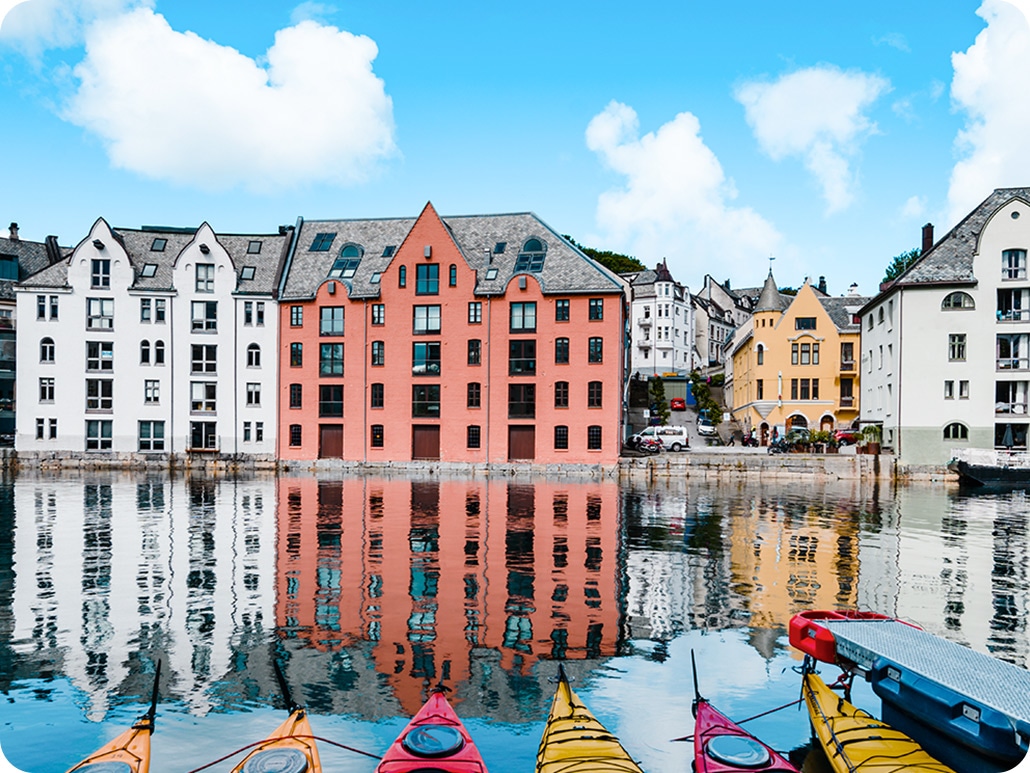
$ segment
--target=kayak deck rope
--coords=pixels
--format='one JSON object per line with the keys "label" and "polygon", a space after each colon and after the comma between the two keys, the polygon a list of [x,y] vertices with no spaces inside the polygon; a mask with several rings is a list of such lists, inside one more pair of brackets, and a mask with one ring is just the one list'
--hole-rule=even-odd
{"label": "kayak deck rope", "polygon": [[[741,720],[735,722],[740,725],[787,708],[794,706],[802,702],[804,699],[798,699],[782,705]],[[693,734],[683,737],[672,739],[673,742],[688,741],[693,741],[695,736]]]}
{"label": "kayak deck rope", "polygon": [[[321,737],[313,735],[293,735],[288,738],[302,740],[313,740],[333,746],[361,755],[377,760],[382,759],[380,755],[372,754],[356,748]],[[234,751],[206,764],[186,772],[188,773],[198,773],[233,757],[248,749],[268,743],[269,739],[265,738],[246,745],[239,748]]]}

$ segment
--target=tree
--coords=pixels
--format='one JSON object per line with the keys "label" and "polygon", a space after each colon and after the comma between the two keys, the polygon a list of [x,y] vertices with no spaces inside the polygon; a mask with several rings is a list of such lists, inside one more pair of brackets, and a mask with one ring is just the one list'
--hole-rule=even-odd
{"label": "tree", "polygon": [[578,244],[570,235],[563,235],[563,238],[591,258],[615,273],[626,273],[645,270],[644,264],[634,257],[607,250],[599,250]]}
{"label": "tree", "polygon": [[885,275],[882,281],[887,282],[895,279],[903,273],[918,260],[922,253],[918,247],[896,256],[892,260],[886,270]]}
{"label": "tree", "polygon": [[651,404],[650,407],[652,414],[659,417],[661,425],[666,425],[668,421],[670,414],[668,403],[666,400],[663,380],[659,377],[655,376],[649,380],[649,395]]}

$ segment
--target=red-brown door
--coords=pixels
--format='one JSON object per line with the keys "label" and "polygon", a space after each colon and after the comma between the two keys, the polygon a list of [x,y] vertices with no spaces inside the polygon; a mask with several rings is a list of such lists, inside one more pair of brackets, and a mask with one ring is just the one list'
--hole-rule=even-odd
{"label": "red-brown door", "polygon": [[412,460],[440,460],[440,425],[412,425]]}
{"label": "red-brown door", "polygon": [[319,458],[343,458],[343,424],[321,424],[319,427]]}
{"label": "red-brown door", "polygon": [[535,426],[509,426],[508,453],[508,461],[521,460],[535,460]]}

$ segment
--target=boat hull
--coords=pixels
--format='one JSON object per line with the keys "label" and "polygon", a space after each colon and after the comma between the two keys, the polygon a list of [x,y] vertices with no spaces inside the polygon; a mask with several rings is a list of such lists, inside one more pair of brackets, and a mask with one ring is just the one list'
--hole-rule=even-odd
{"label": "boat hull", "polygon": [[436,773],[487,773],[487,767],[471,736],[442,692],[434,692],[391,745],[376,768],[376,773],[413,773],[417,771],[432,771]]}
{"label": "boat hull", "polygon": [[798,769],[774,750],[733,722],[715,708],[706,700],[702,698],[695,701],[693,709],[695,717],[694,739],[695,753],[695,773],[737,773],[760,770],[764,773],[798,773]]}
{"label": "boat hull", "polygon": [[990,487],[994,486],[1017,487],[1030,487],[1030,470],[1024,467],[998,466],[972,463],[959,459],[954,459],[948,465],[950,470],[958,474],[960,484],[975,487]]}
{"label": "boat hull", "polygon": [[149,720],[142,720],[71,768],[68,773],[75,771],[82,773],[88,773],[91,767],[97,765],[128,766],[121,769],[127,773],[148,773],[150,761],[150,740],[153,729],[153,722]]}
{"label": "boat hull", "polygon": [[[271,769],[276,770],[290,770],[290,756],[298,759],[302,756],[306,764],[305,773],[321,773],[322,769],[317,748],[309,722],[303,709],[295,707],[284,722],[233,769],[232,773],[249,773],[253,770]],[[288,761],[277,763],[276,767],[266,767],[262,758],[269,759],[273,754]]]}

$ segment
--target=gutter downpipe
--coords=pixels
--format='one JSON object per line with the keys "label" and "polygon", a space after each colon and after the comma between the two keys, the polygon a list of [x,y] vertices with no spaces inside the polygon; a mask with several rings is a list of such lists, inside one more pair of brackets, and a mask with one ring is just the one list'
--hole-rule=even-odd
{"label": "gutter downpipe", "polygon": [[[279,300],[282,298],[286,279],[293,260],[300,231],[304,219],[299,216],[290,239],[290,243],[282,262],[274,295],[277,316],[276,365],[276,388],[277,392],[281,391],[283,374],[280,369],[282,360],[281,349],[284,340],[281,305]],[[282,414],[282,395],[277,393],[276,410],[276,424],[275,460],[277,472],[281,458],[281,448],[283,435],[281,422]]]}

